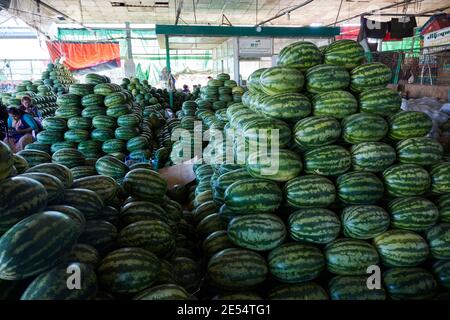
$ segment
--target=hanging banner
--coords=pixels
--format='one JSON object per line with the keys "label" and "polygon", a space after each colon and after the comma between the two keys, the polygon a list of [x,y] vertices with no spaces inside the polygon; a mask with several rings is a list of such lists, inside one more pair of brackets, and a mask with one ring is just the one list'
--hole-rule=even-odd
{"label": "hanging banner", "polygon": [[118,42],[65,42],[55,41],[53,42],[47,42],[47,45],[52,61],[62,58],[64,64],[68,67],[70,71],[89,71],[96,72],[107,69],[117,68],[121,66],[120,51],[120,46]]}
{"label": "hanging banner", "polygon": [[425,47],[429,47],[444,46],[449,45],[450,41],[450,27],[449,27],[442,29],[432,32],[425,34],[424,35],[423,46]]}

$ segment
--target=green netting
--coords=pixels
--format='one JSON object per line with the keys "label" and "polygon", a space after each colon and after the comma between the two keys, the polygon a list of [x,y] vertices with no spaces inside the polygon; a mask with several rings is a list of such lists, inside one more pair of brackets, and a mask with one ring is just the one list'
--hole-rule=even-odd
{"label": "green netting", "polygon": [[382,42],[382,47],[381,51],[385,52],[386,51],[409,51],[414,55],[418,55],[420,51],[421,47],[421,36],[419,30],[416,30],[415,34],[413,37],[405,38],[400,41],[386,41]]}

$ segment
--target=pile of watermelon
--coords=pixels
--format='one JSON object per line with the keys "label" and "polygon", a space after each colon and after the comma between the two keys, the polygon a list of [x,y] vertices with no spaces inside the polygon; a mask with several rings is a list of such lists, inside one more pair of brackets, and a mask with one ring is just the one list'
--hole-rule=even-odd
{"label": "pile of watermelon", "polygon": [[53,91],[56,95],[67,93],[70,85],[76,83],[76,81],[71,71],[63,64],[58,61],[54,62],[47,65],[47,70],[43,72],[42,77],[42,84],[47,87],[43,87],[38,91],[47,92]]}
{"label": "pile of watermelon", "polygon": [[[187,248],[195,248],[195,229],[184,217],[181,205],[168,197],[167,183],[147,164],[135,164],[119,183],[109,176],[95,174],[75,179],[67,154],[54,157],[53,161],[34,165],[21,156],[12,153],[7,145],[0,142],[0,234],[0,300],[11,299],[35,300],[136,299],[187,299],[200,282],[200,270],[196,261],[189,257],[190,252]],[[67,277],[78,275],[81,282],[80,290],[71,290],[67,284],[72,283]]]}
{"label": "pile of watermelon", "polygon": [[[332,44],[322,52],[312,43],[300,42],[289,45],[280,52],[278,66],[255,71],[248,81],[248,92],[243,95],[242,102],[228,107],[225,113],[228,121],[224,126],[224,132],[229,138],[225,143],[211,142],[203,155],[206,160],[223,160],[195,166],[197,185],[191,196],[198,236],[203,240],[204,257],[209,257],[205,290],[222,298],[237,299],[331,299],[335,300],[380,299],[448,299],[450,286],[450,162],[444,162],[443,150],[439,142],[426,137],[432,126],[431,119],[424,113],[400,111],[401,100],[397,93],[386,87],[392,75],[388,67],[380,63],[364,63],[364,52],[358,43],[346,39]],[[381,267],[380,288],[371,291],[367,285],[371,266]],[[231,162],[225,162],[225,153],[232,153]],[[268,153],[264,150],[266,139],[265,132],[269,138]],[[276,170],[270,170],[275,163]]]}

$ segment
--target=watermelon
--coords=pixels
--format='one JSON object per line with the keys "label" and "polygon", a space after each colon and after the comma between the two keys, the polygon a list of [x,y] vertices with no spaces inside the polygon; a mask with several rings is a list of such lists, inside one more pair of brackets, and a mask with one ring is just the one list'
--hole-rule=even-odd
{"label": "watermelon", "polygon": [[277,65],[282,66],[296,68],[302,71],[304,71],[312,67],[321,63],[322,56],[319,50],[315,44],[311,42],[302,41],[296,42],[286,46],[279,53],[277,61]]}
{"label": "watermelon", "polygon": [[115,118],[104,115],[100,115],[93,117],[92,122],[93,127],[97,129],[115,129],[116,125],[116,120]]}
{"label": "watermelon", "polygon": [[206,237],[202,244],[203,253],[208,257],[210,257],[216,253],[225,249],[235,247],[235,246],[228,236],[227,231],[223,230],[219,230],[210,234],[210,235]]}
{"label": "watermelon", "polygon": [[427,242],[419,235],[411,231],[401,230],[389,230],[374,238],[373,242],[379,254],[384,265],[391,267],[411,267],[419,265],[426,260],[429,254],[429,248]]}
{"label": "watermelon", "polygon": [[288,220],[290,236],[294,241],[302,241],[317,244],[326,244],[337,238],[340,232],[341,224],[337,215],[329,209],[309,208],[296,211],[290,215]]}
{"label": "watermelon", "polygon": [[65,119],[61,118],[51,117],[49,117],[42,120],[42,126],[44,130],[49,131],[53,131],[62,132],[66,130],[67,128],[67,123]]}
{"label": "watermelon", "polygon": [[450,289],[450,260],[439,260],[433,264],[432,268],[433,274],[434,274],[437,281],[440,286],[446,289]]}
{"label": "watermelon", "polygon": [[258,93],[262,92],[262,90],[260,84],[260,80],[262,73],[266,70],[268,70],[266,68],[262,68],[255,71],[248,77],[247,82],[247,86],[249,90],[250,93]]}
{"label": "watermelon", "polygon": [[137,293],[151,286],[155,281],[160,268],[160,263],[158,258],[152,253],[140,248],[121,248],[110,253],[102,260],[98,270],[98,275],[99,283],[110,292],[120,294],[128,294]]}
{"label": "watermelon", "polygon": [[122,127],[138,127],[140,122],[139,117],[133,114],[126,114],[128,115],[123,115],[118,118],[117,119],[117,124]]}
{"label": "watermelon", "polygon": [[328,295],[326,291],[319,285],[313,282],[307,282],[299,284],[285,284],[277,286],[270,290],[268,294],[268,299],[271,300],[329,300]]}
{"label": "watermelon", "polygon": [[439,197],[437,205],[438,205],[439,212],[440,216],[440,221],[445,222],[450,222],[450,194],[446,194],[448,195],[443,195]]}
{"label": "watermelon", "polygon": [[351,72],[351,90],[355,92],[360,92],[365,91],[369,89],[380,87],[385,87],[390,81],[392,77],[392,72],[389,67],[382,63],[378,62],[373,62],[371,63],[366,63],[355,68]]}
{"label": "watermelon", "polygon": [[398,197],[413,196],[418,196],[424,194],[430,189],[431,181],[430,175],[426,170],[419,166],[410,164],[402,164],[398,165],[394,165],[383,171],[383,176],[385,187],[389,195]]}
{"label": "watermelon", "polygon": [[126,148],[126,142],[125,140],[117,139],[110,139],[105,141],[104,141],[102,145],[102,150],[104,153],[111,154],[124,152]]}
{"label": "watermelon", "polygon": [[337,119],[342,119],[346,117],[356,113],[358,109],[358,103],[355,97],[350,93],[346,91],[338,90],[334,90],[336,91],[323,92],[319,94],[315,95],[312,101],[313,107],[313,116],[326,116],[333,117]]}
{"label": "watermelon", "polygon": [[94,175],[78,179],[75,180],[72,185],[72,188],[77,189],[85,189],[90,190],[96,193],[101,199],[105,204],[107,203],[115,197],[119,190],[119,187],[115,180],[110,177],[101,175]]}
{"label": "watermelon", "polygon": [[336,190],[334,184],[326,178],[318,175],[307,175],[298,177],[287,182],[284,188],[284,193],[286,197],[286,203],[290,206],[294,208],[323,207],[327,207],[335,201],[336,197]]}
{"label": "watermelon", "polygon": [[83,213],[77,209],[73,207],[65,205],[51,205],[46,208],[47,211],[56,211],[62,213],[66,215],[74,221],[77,225],[79,233],[80,234],[83,232],[85,227],[86,221]]}
{"label": "watermelon", "polygon": [[63,140],[63,135],[61,132],[55,131],[50,131],[46,130],[37,134],[36,139],[39,143],[47,144],[51,145],[52,144]]}
{"label": "watermelon", "polygon": [[94,118],[97,116],[106,115],[106,108],[102,106],[91,106],[84,108],[81,113],[81,116],[84,118]]}
{"label": "watermelon", "polygon": [[168,219],[165,211],[161,206],[150,202],[142,201],[133,201],[123,205],[120,209],[119,216],[120,221],[121,225],[125,226],[131,224],[135,222],[156,219],[168,223]]}
{"label": "watermelon", "polygon": [[293,132],[295,141],[301,148],[308,149],[312,149],[335,143],[341,137],[341,127],[339,122],[335,118],[328,116],[312,116],[299,121],[294,127]]}
{"label": "watermelon", "polygon": [[178,285],[174,284],[163,284],[158,286],[147,289],[133,297],[133,300],[190,300],[190,294],[182,287]]}
{"label": "watermelon", "polygon": [[0,279],[9,280],[18,280],[37,275],[61,262],[65,255],[76,243],[79,232],[76,222],[63,213],[52,211],[45,211],[40,213],[34,214],[22,220],[10,228],[0,239],[0,250],[2,253],[0,257]]}
{"label": "watermelon", "polygon": [[80,142],[77,148],[86,158],[97,158],[102,155],[103,155],[102,150],[102,145],[100,141],[92,140],[86,140],[81,142]]}
{"label": "watermelon", "polygon": [[284,242],[287,233],[286,228],[282,220],[277,216],[270,214],[259,214],[257,215],[249,215],[236,217],[229,223],[227,231],[228,231],[228,236],[235,245],[248,249],[259,251],[263,251],[270,250],[275,248]]}
{"label": "watermelon", "polygon": [[369,289],[367,285],[367,276],[336,276],[330,280],[328,285],[329,289],[330,295],[331,300],[386,300],[386,293],[383,288],[377,289]]}
{"label": "watermelon", "polygon": [[73,94],[82,97],[93,93],[94,85],[90,84],[81,84],[77,83],[75,84],[71,84],[69,87],[69,94]]}
{"label": "watermelon", "polygon": [[122,92],[116,92],[109,95],[104,98],[104,103],[106,107],[110,107],[124,104],[128,101],[126,94]]}
{"label": "watermelon", "polygon": [[260,77],[259,82],[264,93],[269,95],[273,95],[283,93],[298,93],[302,91],[304,84],[304,78],[303,74],[300,70],[290,67],[272,67],[267,69],[262,73]]}
{"label": "watermelon", "polygon": [[398,198],[390,202],[388,207],[391,218],[391,224],[393,228],[415,231],[424,231],[436,224],[439,218],[439,211],[435,204],[428,200],[420,197],[406,197],[404,198]]}
{"label": "watermelon", "polygon": [[55,163],[63,165],[69,168],[71,168],[85,164],[85,159],[82,153],[79,151],[75,149],[65,148],[63,148],[54,153],[51,158],[53,163]]}
{"label": "watermelon", "polygon": [[324,60],[325,64],[335,65],[343,67],[350,70],[360,65],[364,61],[365,55],[364,49],[358,42],[351,40],[344,39],[334,42],[327,47],[324,52]]}
{"label": "watermelon", "polygon": [[9,146],[5,143],[1,141],[0,142],[0,182],[8,177],[9,177],[12,172],[13,167],[14,163],[13,154]]}
{"label": "watermelon", "polygon": [[446,260],[450,259],[450,223],[440,223],[430,228],[426,233],[426,238],[428,242],[430,249],[431,256],[436,259]]}
{"label": "watermelon", "polygon": [[267,259],[268,261],[269,271],[274,278],[281,282],[288,283],[297,283],[309,281],[317,278],[324,268],[325,266],[325,260],[321,251],[317,248],[308,244],[294,243],[289,243],[279,246],[270,252]]}
{"label": "watermelon", "polygon": [[352,155],[352,162],[354,170],[357,171],[380,172],[386,169],[390,166],[396,161],[397,155],[395,149],[389,145],[381,142],[364,142],[352,146],[350,151]]}
{"label": "watermelon", "polygon": [[388,213],[381,207],[373,205],[358,205],[354,206],[348,206],[344,208],[341,214],[341,221],[344,235],[351,238],[364,240],[367,239],[371,239],[385,232],[390,227],[390,218]]}
{"label": "watermelon", "polygon": [[96,141],[105,142],[114,138],[114,132],[110,129],[105,129],[101,128],[103,129],[96,129],[91,132],[91,139]]}
{"label": "watermelon", "polygon": [[83,107],[100,106],[102,106],[104,102],[104,96],[96,94],[90,94],[82,97],[81,103]]}
{"label": "watermelon", "polygon": [[52,162],[52,157],[47,153],[43,151],[35,150],[22,150],[17,153],[18,155],[22,157],[26,160],[30,167],[33,167],[44,163],[48,163]]}
{"label": "watermelon", "polygon": [[429,138],[422,137],[418,138],[410,138],[399,142],[396,147],[399,161],[406,164],[413,164],[425,166],[429,166],[440,162],[443,156],[443,148],[441,144],[437,141],[433,139]]}
{"label": "watermelon", "polygon": [[380,200],[383,196],[384,188],[382,181],[374,174],[367,172],[349,172],[338,177],[337,182],[337,193],[340,200],[345,203],[355,205],[362,204],[374,204]]}
{"label": "watermelon", "polygon": [[351,154],[344,148],[340,146],[334,145],[328,145],[309,151],[304,154],[304,171],[308,174],[316,174],[328,176],[337,176],[342,174],[349,170],[351,166]]}
{"label": "watermelon", "polygon": [[420,268],[392,268],[383,273],[383,283],[390,298],[394,300],[415,300],[430,299],[435,295],[437,288],[437,284],[432,274],[424,269]]}
{"label": "watermelon", "polygon": [[431,191],[436,194],[443,194],[450,193],[450,162],[443,162],[432,167],[430,172],[431,178]]}
{"label": "watermelon", "polygon": [[167,184],[165,180],[156,172],[151,170],[143,169],[136,169],[127,173],[124,179],[123,183],[125,190],[129,192],[132,196],[138,199],[152,201],[156,202],[160,202],[167,190]]}
{"label": "watermelon", "polygon": [[78,241],[78,243],[85,244],[89,245],[95,248],[102,257],[116,247],[116,243],[118,232],[115,226],[108,222],[103,220],[88,220],[86,224],[85,228]]}
{"label": "watermelon", "polygon": [[92,126],[92,120],[89,118],[76,117],[69,119],[67,122],[67,127],[71,130],[81,129],[84,130],[90,130]]}
{"label": "watermelon", "polygon": [[99,214],[104,205],[102,199],[97,193],[91,190],[87,189],[74,189],[67,189],[64,194],[64,204],[71,206],[81,211],[84,215],[87,220],[91,220],[98,219]]}
{"label": "watermelon", "polygon": [[318,65],[309,69],[308,69],[306,73],[307,85],[306,85],[308,92],[316,94],[319,93],[346,89],[350,84],[350,75],[346,69],[342,67],[338,66],[328,65]]}
{"label": "watermelon", "polygon": [[390,89],[386,88],[378,88],[374,89],[370,89],[361,93],[358,98],[361,113],[366,113],[373,114],[385,117],[393,115],[400,111],[400,107],[402,103],[401,96],[396,92]]}
{"label": "watermelon", "polygon": [[250,154],[246,162],[246,167],[251,176],[258,178],[262,178],[282,182],[290,180],[299,175],[302,170],[303,166],[300,156],[294,152],[289,150],[282,149],[277,152],[273,152],[269,155],[261,152]]}
{"label": "watermelon", "polygon": [[342,120],[342,125],[343,139],[347,142],[353,144],[357,144],[363,142],[373,142],[378,141],[382,139],[387,135],[388,129],[388,125],[386,121],[381,117],[376,115],[359,113],[361,114],[355,114],[347,117]]}
{"label": "watermelon", "polygon": [[[82,263],[64,263],[57,266],[48,271],[41,274],[33,280],[22,295],[20,300],[90,300],[94,299],[97,293],[97,278],[94,269],[89,265]],[[74,276],[79,271],[80,279],[79,288],[73,289],[68,286],[70,284],[74,285],[75,282],[71,283],[70,280],[71,272],[68,271],[72,271]]]}
{"label": "watermelon", "polygon": [[26,170],[26,173],[35,173],[33,172],[42,173],[46,173],[56,177],[57,178],[62,182],[65,188],[70,188],[73,182],[73,177],[72,173],[69,168],[66,167],[66,166],[54,163],[47,163],[39,165],[38,165]]}
{"label": "watermelon", "polygon": [[63,142],[57,142],[52,144],[50,149],[51,153],[54,153],[62,149],[77,149],[77,143],[73,142],[65,141],[61,141]]}
{"label": "watermelon", "polygon": [[35,180],[43,185],[47,192],[47,200],[48,204],[56,204],[62,201],[64,193],[64,186],[62,182],[56,177],[52,175],[45,173],[27,173],[19,175],[20,177],[29,178]]}
{"label": "watermelon", "polygon": [[278,94],[272,95],[263,100],[263,102],[258,107],[258,111],[265,115],[265,116],[289,122],[294,122],[298,121],[303,118],[307,117],[311,112],[311,104],[308,98],[301,94],[297,93],[282,93]]}
{"label": "watermelon", "polygon": [[[13,154],[13,160],[14,166],[19,174],[24,173],[29,167],[28,162],[22,157],[16,154]],[[5,163],[9,164],[9,161],[5,161]]]}
{"label": "watermelon", "polygon": [[90,132],[86,130],[79,129],[75,129],[73,130],[69,130],[64,133],[64,140],[71,142],[80,143],[80,142],[88,140],[90,137]]}
{"label": "watermelon", "polygon": [[366,274],[368,266],[379,264],[379,257],[375,248],[370,244],[362,240],[342,238],[329,243],[325,248],[325,255],[327,262],[327,269],[331,272],[338,275],[361,275]]}
{"label": "watermelon", "polygon": [[250,213],[256,212],[254,213],[265,212],[270,213],[277,209],[280,205],[282,200],[282,192],[275,182],[257,179],[245,179],[247,180],[236,181],[227,188],[225,192],[225,203],[230,210],[239,212],[242,211]]}
{"label": "watermelon", "polygon": [[390,139],[397,140],[402,140],[410,138],[418,137],[422,137],[428,134],[432,128],[433,123],[431,118],[425,113],[417,111],[403,111],[394,115],[389,118],[389,131],[388,135]]}
{"label": "watermelon", "polygon": [[241,249],[229,248],[221,251],[215,254],[208,262],[207,269],[208,282],[215,287],[226,290],[246,290],[251,289],[261,284],[265,281],[268,274],[268,267],[264,258],[257,253],[246,249]]}
{"label": "watermelon", "polygon": [[95,165],[97,172],[101,175],[105,175],[117,179],[122,178],[126,175],[129,170],[125,163],[110,155],[107,155],[97,160]]}

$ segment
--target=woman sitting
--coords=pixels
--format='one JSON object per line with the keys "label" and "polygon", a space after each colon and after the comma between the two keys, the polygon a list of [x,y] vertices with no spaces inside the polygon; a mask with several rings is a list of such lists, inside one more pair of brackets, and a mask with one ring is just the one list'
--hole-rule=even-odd
{"label": "woman sitting", "polygon": [[28,96],[24,96],[21,100],[21,105],[20,109],[29,114],[34,118],[40,118],[40,115],[38,110],[37,107],[32,104],[32,99]]}
{"label": "woman sitting", "polygon": [[26,145],[27,145],[33,142],[33,130],[36,134],[38,131],[38,126],[36,122],[32,116],[19,109],[15,107],[12,107],[8,109],[9,118],[8,116],[8,133],[5,142],[9,144],[13,152],[16,153],[24,149]]}

